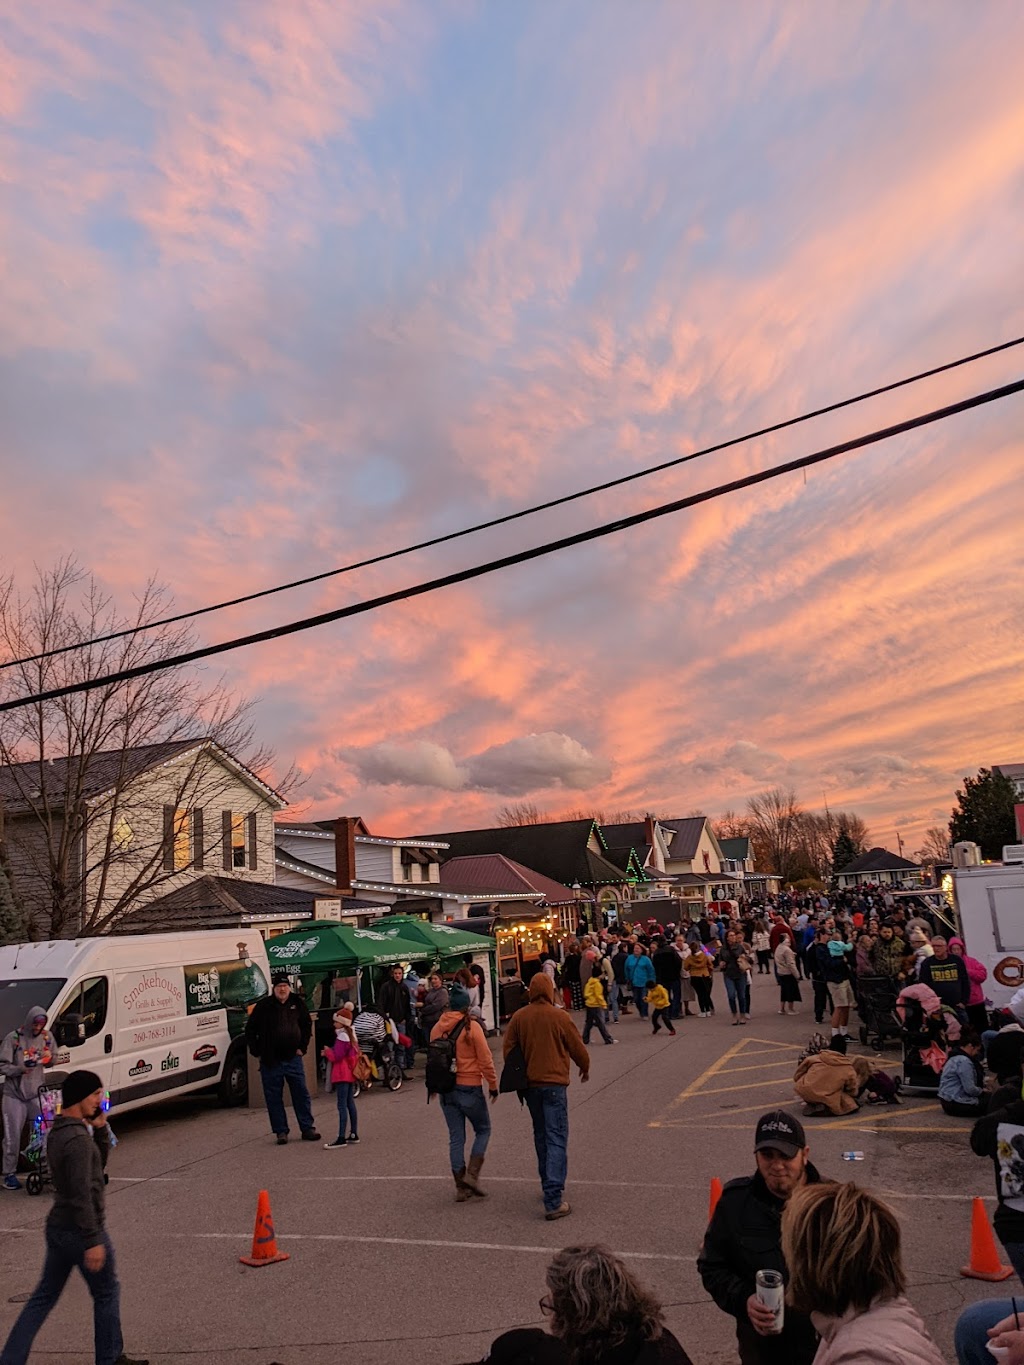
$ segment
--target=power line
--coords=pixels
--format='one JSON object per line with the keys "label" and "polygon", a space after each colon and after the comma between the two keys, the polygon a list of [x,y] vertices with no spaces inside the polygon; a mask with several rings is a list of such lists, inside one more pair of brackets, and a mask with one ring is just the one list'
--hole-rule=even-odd
{"label": "power line", "polygon": [[0,670],[37,662],[90,646],[109,642],[168,625],[175,624],[365,568],[493,528],[624,485],[815,419],[1022,345],[1024,340],[1021,336],[830,404],[640,470],[480,523],[313,575],[224,601],[91,638],[80,642],[1,663]]}
{"label": "power line", "polygon": [[1024,391],[1024,378],[890,426],[706,490],[545,544],[344,607],[227,641],[91,679],[0,703],[0,713],[139,677],[262,642],[280,638],[479,578],[491,573],[625,530],[834,458]]}

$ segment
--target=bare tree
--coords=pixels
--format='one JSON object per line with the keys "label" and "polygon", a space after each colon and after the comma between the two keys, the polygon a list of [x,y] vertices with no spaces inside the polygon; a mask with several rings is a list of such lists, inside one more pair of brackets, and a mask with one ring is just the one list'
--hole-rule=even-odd
{"label": "bare tree", "polygon": [[854,812],[833,812],[831,818],[834,825],[833,843],[840,833],[844,833],[848,836],[854,848],[856,854],[861,854],[869,848],[871,836],[866,822]]}
{"label": "bare tree", "polygon": [[776,873],[784,883],[791,881],[797,870],[801,810],[794,791],[775,787],[750,798],[747,808],[758,866],[763,870]]}
{"label": "bare tree", "polygon": [[827,815],[808,811],[799,813],[796,818],[796,843],[795,856],[799,875],[805,876],[809,875],[820,880],[826,879],[831,870],[834,841],[829,832],[835,822]]}
{"label": "bare tree", "polygon": [[948,829],[940,827],[930,827],[925,832],[924,840],[921,848],[917,850],[915,857],[924,866],[932,866],[940,862],[948,862],[950,858],[950,843]]}
{"label": "bare tree", "polygon": [[[218,787],[233,780],[199,740],[211,740],[263,781],[274,756],[255,742],[249,702],[236,700],[219,681],[205,688],[191,669],[173,668],[134,679],[0,713],[0,794],[7,816],[0,860],[8,870],[15,899],[29,920],[29,932],[47,937],[104,932],[133,904],[150,899],[182,872],[181,860],[168,855],[168,837],[181,843],[182,829],[167,829],[166,810],[193,812],[218,801]],[[145,585],[130,616],[120,616],[109,594],[70,557],[48,570],[40,570],[28,595],[19,594],[11,577],[0,581],[0,664],[42,654],[50,656],[0,667],[0,698],[7,700],[166,659],[194,645],[192,630],[181,624],[142,629],[172,612],[169,594],[152,580]],[[153,788],[140,783],[140,748],[169,745],[161,774],[162,807],[155,818]],[[203,829],[200,821],[189,828],[191,866],[203,866],[203,856],[226,838],[220,828]],[[126,628],[134,632],[114,641],[90,642]]]}
{"label": "bare tree", "polygon": [[534,803],[528,802],[518,802],[503,806],[496,813],[496,823],[498,827],[506,828],[539,824],[544,822],[550,817]]}
{"label": "bare tree", "polygon": [[716,837],[720,840],[724,838],[750,838],[750,820],[748,816],[737,813],[731,809],[727,809],[722,815],[711,823]]}

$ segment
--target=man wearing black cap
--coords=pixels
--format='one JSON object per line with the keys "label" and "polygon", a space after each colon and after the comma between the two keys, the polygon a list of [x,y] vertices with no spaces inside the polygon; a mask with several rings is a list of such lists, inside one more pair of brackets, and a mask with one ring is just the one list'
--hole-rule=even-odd
{"label": "man wearing black cap", "polygon": [[289,1134],[288,1121],[283,1099],[284,1088],[286,1081],[303,1141],[320,1141],[313,1119],[310,1094],[306,1083],[303,1059],[312,1035],[312,1020],[305,1002],[291,991],[288,974],[282,970],[272,973],[272,993],[257,1002],[250,1013],[246,1025],[246,1040],[250,1053],[259,1060],[261,1081],[272,1129],[279,1145],[287,1144]]}
{"label": "man wearing black cap", "polygon": [[47,1159],[56,1195],[46,1222],[46,1257],[40,1282],[15,1323],[0,1356],[0,1365],[25,1365],[38,1331],[59,1299],[73,1268],[79,1268],[93,1298],[96,1365],[149,1365],[145,1360],[134,1360],[124,1354],[120,1320],[120,1288],[116,1273],[113,1248],[105,1228],[104,1172],[110,1148],[110,1135],[102,1105],[104,1091],[100,1076],[81,1069],[70,1074],[62,1085],[62,1113],[55,1119],[47,1140]]}
{"label": "man wearing black cap", "polygon": [[755,1277],[758,1270],[776,1270],[788,1278],[781,1250],[781,1217],[787,1199],[803,1183],[820,1181],[820,1175],[808,1160],[809,1150],[802,1124],[785,1110],[774,1110],[760,1117],[755,1131],[756,1174],[727,1183],[707,1229],[697,1265],[704,1286],[721,1309],[736,1318],[740,1365],[811,1365],[819,1342],[809,1318],[786,1308],[782,1333],[772,1333],[773,1312],[759,1303],[755,1291]]}

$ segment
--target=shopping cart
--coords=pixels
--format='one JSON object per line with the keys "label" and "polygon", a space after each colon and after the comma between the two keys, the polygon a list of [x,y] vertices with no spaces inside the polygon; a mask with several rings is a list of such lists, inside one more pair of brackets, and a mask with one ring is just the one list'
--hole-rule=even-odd
{"label": "shopping cart", "polygon": [[54,1121],[61,1111],[61,1086],[44,1086],[38,1092],[40,1111],[33,1121],[30,1138],[23,1154],[26,1161],[31,1168],[26,1178],[26,1189],[28,1194],[33,1196],[40,1195],[51,1183],[46,1154],[47,1138]]}

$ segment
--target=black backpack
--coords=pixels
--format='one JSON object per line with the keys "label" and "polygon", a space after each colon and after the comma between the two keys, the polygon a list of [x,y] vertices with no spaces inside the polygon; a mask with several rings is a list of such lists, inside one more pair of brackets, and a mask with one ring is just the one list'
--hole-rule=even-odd
{"label": "black backpack", "polygon": [[450,1033],[428,1043],[425,1071],[425,1081],[428,1103],[433,1094],[449,1094],[456,1087],[456,1044],[459,1036],[471,1021],[465,1016]]}

